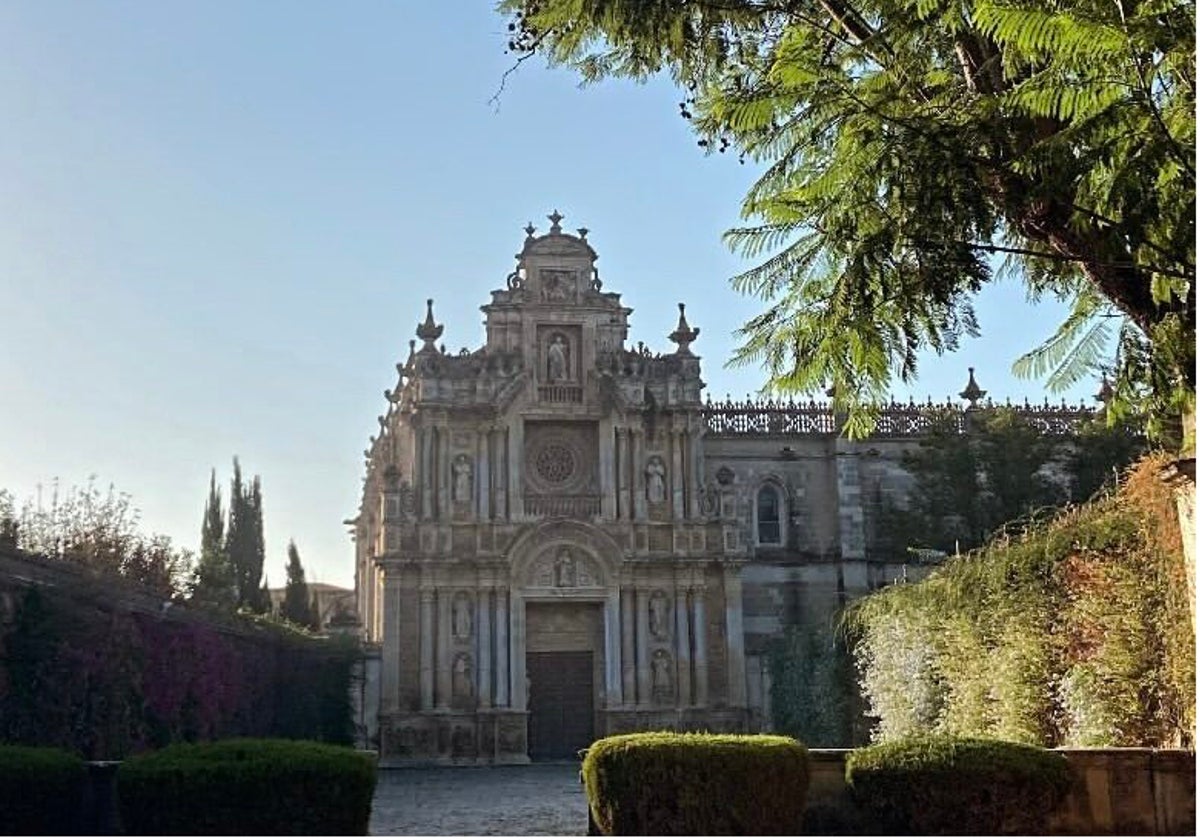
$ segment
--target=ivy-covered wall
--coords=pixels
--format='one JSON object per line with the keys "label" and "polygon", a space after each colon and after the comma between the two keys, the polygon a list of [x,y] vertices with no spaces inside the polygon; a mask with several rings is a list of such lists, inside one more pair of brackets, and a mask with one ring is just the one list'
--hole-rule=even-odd
{"label": "ivy-covered wall", "polygon": [[[148,608],[144,597],[115,585],[50,573],[37,583],[17,585],[15,574],[0,577],[0,742],[64,747],[92,759],[118,759],[135,752],[173,742],[236,736],[269,736],[307,738],[350,744],[353,734],[349,687],[358,646],[349,639],[314,639],[282,628],[214,617],[165,601]],[[5,556],[2,573],[21,561]]]}

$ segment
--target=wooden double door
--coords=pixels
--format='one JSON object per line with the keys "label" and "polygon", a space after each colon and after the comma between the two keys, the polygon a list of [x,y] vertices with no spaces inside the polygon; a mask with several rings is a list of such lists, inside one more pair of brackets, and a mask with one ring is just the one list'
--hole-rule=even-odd
{"label": "wooden double door", "polygon": [[589,651],[551,651],[526,653],[526,672],[529,682],[529,752],[532,760],[573,759],[594,740],[594,716],[593,653]]}

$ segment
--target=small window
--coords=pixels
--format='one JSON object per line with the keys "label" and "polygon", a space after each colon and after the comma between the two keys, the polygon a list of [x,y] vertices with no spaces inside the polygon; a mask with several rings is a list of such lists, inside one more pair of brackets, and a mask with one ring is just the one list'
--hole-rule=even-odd
{"label": "small window", "polygon": [[762,487],[759,491],[757,499],[757,543],[767,545],[782,545],[782,531],[781,526],[782,516],[780,495],[778,489],[770,485]]}

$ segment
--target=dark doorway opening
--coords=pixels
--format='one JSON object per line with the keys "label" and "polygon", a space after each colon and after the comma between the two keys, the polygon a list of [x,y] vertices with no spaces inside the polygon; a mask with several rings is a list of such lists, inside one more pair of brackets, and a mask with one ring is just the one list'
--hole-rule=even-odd
{"label": "dark doorway opening", "polygon": [[529,681],[529,749],[532,760],[569,759],[578,758],[578,751],[590,745],[594,738],[593,654],[589,651],[527,653],[526,670]]}

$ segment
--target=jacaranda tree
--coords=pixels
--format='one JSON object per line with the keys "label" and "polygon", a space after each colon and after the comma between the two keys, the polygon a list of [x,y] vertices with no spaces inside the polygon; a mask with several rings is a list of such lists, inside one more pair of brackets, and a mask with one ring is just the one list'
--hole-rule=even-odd
{"label": "jacaranda tree", "polygon": [[[521,58],[537,54],[577,70],[585,81],[666,73],[687,92],[680,108],[707,150],[730,151],[764,166],[741,206],[748,225],[726,234],[732,247],[760,263],[734,279],[735,288],[762,298],[766,309],[744,326],[737,361],[766,364],[771,389],[806,392],[830,386],[849,417],[849,431],[865,430],[893,375],[913,377],[920,350],[947,351],[978,329],[971,299],[997,272],[998,255],[1022,277],[1033,297],[1049,295],[1070,301],[1070,314],[1058,331],[1018,363],[1018,370],[1060,388],[1101,366],[1116,376],[1113,412],[1146,411],[1154,427],[1195,403],[1195,4],[1186,0],[502,0],[499,8],[510,17],[510,49]],[[1115,328],[1117,358],[1105,356]]]}

